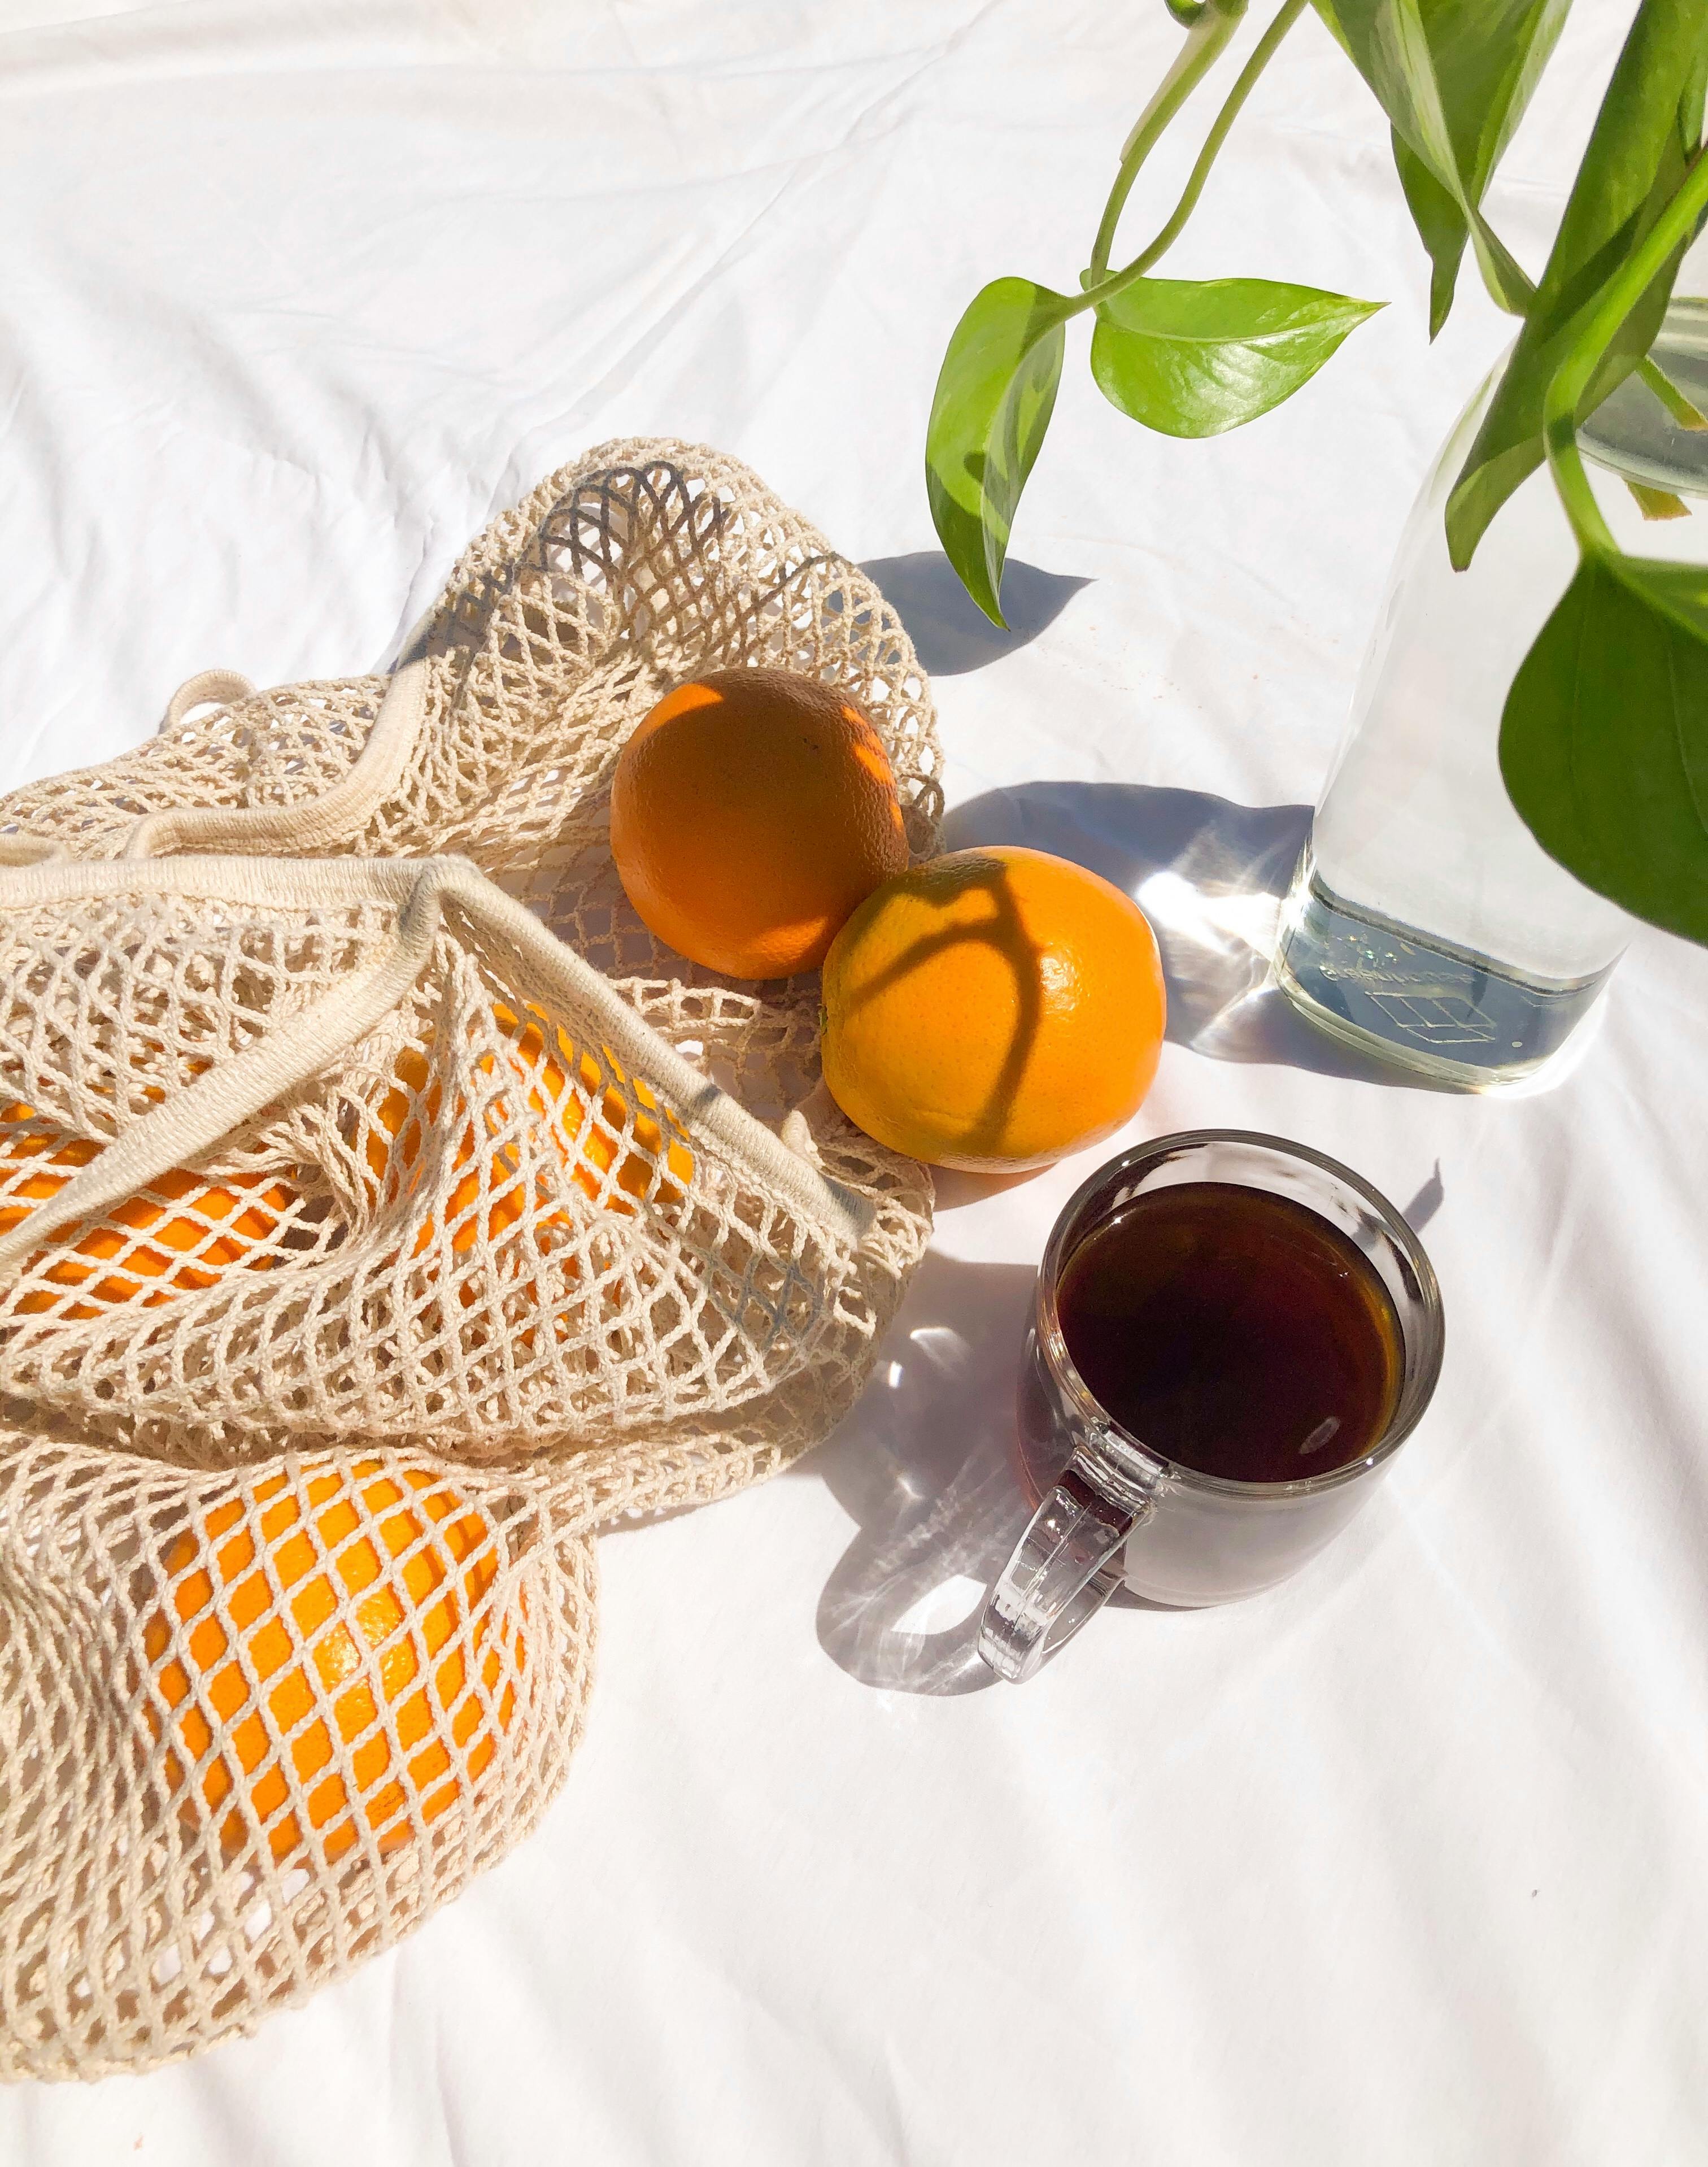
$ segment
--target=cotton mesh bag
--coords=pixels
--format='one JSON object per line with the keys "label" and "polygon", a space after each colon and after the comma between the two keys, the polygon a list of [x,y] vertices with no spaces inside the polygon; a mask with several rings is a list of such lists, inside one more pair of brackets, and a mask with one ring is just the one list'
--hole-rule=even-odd
{"label": "cotton mesh bag", "polygon": [[929,1177],[850,1126],[816,1084],[816,979],[743,985],[694,968],[652,940],[622,898],[605,839],[610,776],[626,735],[672,681],[745,662],[803,668],[848,688],[886,739],[916,851],[935,842],[935,748],[928,692],[902,629],[870,584],[733,464],[678,446],[621,445],[553,478],[476,542],[393,676],[260,693],[198,680],[143,750],[0,803],[0,2069],[50,2076],[142,2068],[244,2029],[391,1943],[526,1834],[555,1790],[581,1726],[595,1638],[595,1534],[616,1519],[699,1503],[772,1471],[822,1437],[851,1404],[930,1227]]}

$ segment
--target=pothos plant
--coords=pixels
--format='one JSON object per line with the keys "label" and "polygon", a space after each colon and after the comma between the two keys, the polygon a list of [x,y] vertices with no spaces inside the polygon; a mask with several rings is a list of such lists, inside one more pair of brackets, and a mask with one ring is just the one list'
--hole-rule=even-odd
{"label": "pothos plant", "polygon": [[[1307,6],[1313,3],[1388,115],[1399,182],[1431,265],[1430,336],[1446,321],[1467,248],[1491,295],[1521,326],[1446,507],[1449,554],[1462,570],[1505,499],[1546,459],[1579,548],[1579,569],[1515,676],[1504,704],[1499,754],[1509,796],[1542,846],[1589,886],[1644,918],[1708,944],[1708,570],[1622,553],[1597,506],[1577,445],[1578,425],[1635,368],[1684,427],[1708,425],[1650,356],[1683,252],[1708,211],[1708,160],[1701,145],[1708,66],[1708,0],[1642,0],[1610,81],[1541,277],[1534,285],[1492,227],[1482,206],[1490,178],[1552,49],[1572,0],[1282,0],[1226,91],[1178,201],[1146,247],[1111,268],[1121,214],[1148,155],[1234,37],[1248,0],[1166,0],[1185,34],[1178,52],[1127,141],[1076,294],[1003,277],[978,293],[952,334],[933,400],[925,465],[933,519],[946,553],[973,598],[996,623],[1013,517],[1050,426],[1071,318],[1092,315],[1091,374],[1108,401],[1140,425],[1181,437],[1208,437],[1253,420],[1298,390],[1378,304],[1264,278],[1173,280],[1152,274],[1192,215],[1220,148],[1259,77]],[[1651,517],[1682,512],[1683,505],[1652,490],[1637,492]]]}

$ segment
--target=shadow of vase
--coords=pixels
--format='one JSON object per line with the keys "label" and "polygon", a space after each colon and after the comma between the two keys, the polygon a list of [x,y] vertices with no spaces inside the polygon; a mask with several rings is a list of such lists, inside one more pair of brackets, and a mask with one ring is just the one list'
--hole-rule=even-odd
{"label": "shadow of vase", "polygon": [[1273,977],[1272,962],[1281,908],[1311,825],[1312,808],[1298,803],[1251,808],[1206,792],[1168,787],[1048,780],[991,791],[951,810],[944,824],[944,849],[1002,844],[1034,847],[1085,866],[1135,898],[1156,934],[1167,986],[1167,1037],[1213,1059],[1281,1065],[1392,1087],[1430,1090],[1450,1089],[1361,1054],[1319,1032],[1293,1006]]}

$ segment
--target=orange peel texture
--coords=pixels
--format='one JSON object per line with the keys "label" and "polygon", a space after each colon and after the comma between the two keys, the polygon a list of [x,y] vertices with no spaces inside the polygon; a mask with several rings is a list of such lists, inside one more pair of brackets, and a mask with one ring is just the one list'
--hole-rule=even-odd
{"label": "orange peel texture", "polygon": [[695,962],[738,978],[768,980],[817,967],[847,916],[873,889],[909,863],[904,819],[888,754],[869,717],[838,687],[801,672],[743,667],[711,672],[676,687],[652,709],[623,748],[613,780],[611,811],[611,852],[627,898],[657,939]]}
{"label": "orange peel texture", "polygon": [[948,1168],[1002,1172],[1038,1167],[1106,1138],[1135,1114],[1156,1073],[1166,1021],[1166,991],[1157,945],[1148,921],[1129,896],[1082,866],[1030,849],[1002,846],[952,852],[891,881],[857,909],[833,945],[822,976],[824,1081],[841,1110],[865,1132],[905,1155]]}

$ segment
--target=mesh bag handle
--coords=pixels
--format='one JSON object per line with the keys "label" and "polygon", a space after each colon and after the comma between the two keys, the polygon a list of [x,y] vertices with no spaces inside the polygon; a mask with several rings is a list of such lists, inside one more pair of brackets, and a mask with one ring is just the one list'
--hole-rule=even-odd
{"label": "mesh bag handle", "polygon": [[398,930],[392,953],[377,969],[336,990],[225,1062],[138,1122],[0,1239],[0,1277],[56,1233],[130,1195],[168,1169],[203,1157],[221,1139],[292,1088],[305,1082],[395,1008],[426,965],[447,899],[526,956],[545,984],[595,1012],[616,1051],[659,1078],[698,1126],[767,1178],[812,1224],[841,1244],[856,1246],[872,1226],[871,1206],[822,1173],[679,1056],[633,1014],[602,976],[555,938],[527,910],[463,861],[322,861],[302,864],[242,858],[60,862],[0,871],[0,910],[71,898],[143,891],[261,903],[368,898],[398,902]]}
{"label": "mesh bag handle", "polygon": [[202,673],[137,752],[0,799],[0,1047],[9,1099],[0,1120],[0,2076],[145,2069],[254,2026],[397,1940],[527,1832],[554,1793],[579,1731],[595,1647],[595,1534],[616,1518],[698,1504],[772,1472],[827,1432],[852,1403],[930,1230],[929,1176],[845,1124],[817,1086],[815,985],[724,982],[660,950],[629,910],[608,856],[602,798],[621,743],[669,682],[705,669],[761,662],[826,677],[867,706],[889,750],[913,850],[934,848],[940,800],[929,692],[902,625],[870,581],[742,465],[706,448],[650,438],[603,446],[544,482],[473,543],[393,674],[252,691],[232,672]]}
{"label": "mesh bag handle", "polygon": [[[326,850],[365,826],[375,810],[394,790],[415,746],[427,712],[428,671],[419,658],[394,674],[362,751],[346,775],[321,792],[287,806],[198,806],[168,808],[139,817],[124,845],[124,856],[134,860],[188,850],[312,853]],[[193,689],[224,672],[207,672],[181,690]]]}

